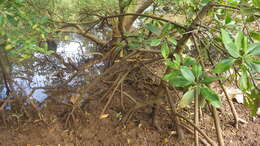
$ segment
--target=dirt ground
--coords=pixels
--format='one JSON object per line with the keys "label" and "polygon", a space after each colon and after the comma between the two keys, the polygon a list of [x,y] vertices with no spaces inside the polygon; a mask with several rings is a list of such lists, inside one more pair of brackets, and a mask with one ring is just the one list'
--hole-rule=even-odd
{"label": "dirt ground", "polygon": [[[47,125],[40,121],[25,122],[21,124],[14,124],[13,126],[9,127],[2,126],[0,134],[0,145],[3,146],[73,146],[104,145],[128,145],[135,146],[176,145],[176,146],[180,145],[184,146],[193,145],[193,135],[189,132],[185,130],[186,138],[182,141],[177,141],[176,133],[167,113],[162,110],[159,115],[160,121],[160,125],[165,132],[166,133],[160,133],[152,126],[151,115],[151,108],[148,107],[144,109],[137,111],[128,123],[124,126],[119,123],[123,115],[114,108],[110,108],[108,112],[109,116],[100,120],[98,111],[101,111],[104,104],[94,101],[88,103],[87,110],[85,114],[85,118],[81,118],[81,121],[76,121],[75,125],[72,129],[64,128],[65,121],[54,117],[48,117],[50,122]],[[229,108],[223,108],[220,117],[226,145],[231,146],[255,146],[260,145],[259,139],[260,135],[260,118],[253,119],[250,115],[249,110],[242,105],[237,103],[235,103],[236,108],[241,118],[247,121],[247,124],[240,124],[239,129],[235,129],[232,125],[232,116]],[[201,127],[212,139],[216,140],[215,130],[213,121],[210,115],[204,114],[201,120]],[[227,107],[225,101],[223,107]],[[184,113],[185,116],[193,116]],[[54,108],[57,110],[58,107]]]}

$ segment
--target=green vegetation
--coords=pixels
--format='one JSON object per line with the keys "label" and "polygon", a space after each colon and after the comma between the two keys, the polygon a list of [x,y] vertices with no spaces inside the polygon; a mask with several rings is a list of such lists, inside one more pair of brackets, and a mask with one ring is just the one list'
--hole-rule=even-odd
{"label": "green vegetation", "polygon": [[[224,145],[218,119],[217,109],[222,107],[221,101],[227,100],[232,110],[236,126],[238,125],[239,119],[232,102],[225,93],[226,99],[222,99],[215,88],[220,88],[222,92],[226,92],[224,85],[229,84],[235,85],[244,93],[246,106],[251,109],[252,115],[256,115],[260,93],[259,85],[260,61],[260,32],[259,28],[260,0],[222,0],[216,1],[204,0],[82,0],[0,0],[0,53],[9,59],[0,59],[1,69],[4,75],[10,74],[5,64],[22,64],[28,60],[33,60],[36,52],[50,57],[57,52],[50,50],[49,40],[68,41],[70,34],[78,34],[82,36],[90,43],[95,46],[103,58],[99,58],[95,61],[77,67],[78,72],[83,71],[85,66],[91,66],[100,62],[107,60],[111,66],[119,60],[126,60],[134,54],[147,55],[156,53],[160,56],[159,60],[163,61],[167,70],[161,78],[157,96],[148,103],[158,105],[158,97],[167,96],[168,89],[178,90],[183,96],[179,99],[175,100],[177,107],[172,106],[173,115],[180,114],[183,108],[191,107],[195,103],[195,126],[199,126],[198,117],[198,109],[204,107],[207,103],[211,107],[216,125],[219,145]],[[116,90],[123,81],[134,69],[134,67],[119,75],[122,79],[118,78],[112,88],[107,91],[106,96],[112,93],[101,114],[103,116]],[[79,87],[80,95],[92,87],[83,84],[83,88]],[[146,105],[139,103],[129,111],[135,110]],[[7,78],[11,85],[12,77]],[[150,59],[159,59],[153,55]],[[93,85],[97,83],[99,79],[93,81]],[[210,140],[206,139],[211,144],[215,144]],[[198,137],[197,130],[194,136]],[[141,63],[136,61],[137,66]],[[177,125],[179,121],[174,121]]]}

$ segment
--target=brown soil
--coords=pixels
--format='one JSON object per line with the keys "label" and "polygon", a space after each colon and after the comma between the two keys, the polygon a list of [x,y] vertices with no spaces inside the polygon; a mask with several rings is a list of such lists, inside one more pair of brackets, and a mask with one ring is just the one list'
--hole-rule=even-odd
{"label": "brown soil", "polygon": [[[160,115],[160,125],[166,133],[160,133],[152,126],[151,115],[151,109],[148,107],[135,113],[131,120],[124,126],[118,124],[120,121],[121,115],[116,109],[110,108],[108,112],[109,116],[103,119],[99,119],[99,111],[101,111],[104,104],[93,101],[88,103],[87,110],[85,114],[86,119],[81,118],[81,122],[77,120],[72,130],[64,127],[64,120],[55,120],[55,118],[47,117],[53,120],[47,125],[40,121],[28,122],[19,125],[15,124],[11,127],[2,127],[0,135],[0,146],[34,146],[38,145],[45,146],[72,146],[76,145],[80,146],[95,145],[126,145],[137,146],[160,145],[193,145],[193,136],[187,131],[185,131],[186,135],[186,139],[180,142],[176,138],[174,127],[169,119],[167,114],[161,109],[162,111]],[[246,124],[240,124],[239,129],[235,129],[232,125],[232,116],[229,108],[225,108],[220,115],[221,119],[222,127],[226,145],[233,146],[255,146],[260,145],[259,139],[260,135],[260,119],[258,118],[254,121],[249,117],[250,113],[243,105],[234,103],[241,118],[249,122]],[[211,137],[216,140],[214,125],[210,115],[204,114],[201,123],[201,128]],[[225,101],[223,107],[227,107]],[[187,114],[186,116],[191,116]]]}

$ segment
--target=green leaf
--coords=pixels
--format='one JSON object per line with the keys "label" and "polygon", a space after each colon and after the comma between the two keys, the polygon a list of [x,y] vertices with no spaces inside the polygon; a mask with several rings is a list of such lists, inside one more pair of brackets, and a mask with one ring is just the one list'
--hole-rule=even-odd
{"label": "green leaf", "polygon": [[40,22],[40,24],[44,24],[48,22],[48,17],[47,16],[43,16],[40,20],[39,24]]}
{"label": "green leaf", "polygon": [[255,56],[260,56],[260,50],[259,52],[260,48],[260,43],[252,43],[254,44],[250,44],[248,48],[248,54],[251,54]]}
{"label": "green leaf", "polygon": [[253,5],[256,7],[260,7],[260,0],[253,0]]}
{"label": "green leaf", "polygon": [[183,95],[183,97],[181,99],[179,104],[180,108],[184,108],[185,107],[191,103],[194,97],[194,93],[196,93],[194,91],[196,90],[192,89],[188,91]]}
{"label": "green leaf", "polygon": [[260,34],[256,32],[251,32],[250,34],[253,39],[257,41],[260,41]]}
{"label": "green leaf", "polygon": [[255,13],[259,12],[259,8],[241,8],[240,11],[243,15],[251,15]]}
{"label": "green leaf", "polygon": [[177,45],[177,41],[173,38],[171,37],[167,37],[167,40],[173,44],[173,45]]}
{"label": "green leaf", "polygon": [[170,80],[174,77],[179,75],[178,71],[172,71],[171,73],[167,74],[163,77],[163,80],[167,80],[165,81]]}
{"label": "green leaf", "polygon": [[244,37],[243,42],[242,40],[242,45],[243,53],[246,54],[244,53],[248,52],[248,41],[247,37]]}
{"label": "green leaf", "polygon": [[167,43],[164,43],[161,48],[161,52],[162,56],[166,59],[168,58],[169,54],[170,51]]}
{"label": "green leaf", "polygon": [[141,44],[138,44],[132,43],[127,46],[130,48],[137,48],[141,47]]}
{"label": "green leaf", "polygon": [[168,33],[171,27],[169,23],[165,23],[167,24],[164,24],[162,31],[162,34],[164,34]]}
{"label": "green leaf", "polygon": [[165,65],[173,69],[178,69],[179,68],[179,64],[178,64],[174,61],[167,60],[166,62],[165,60]]}
{"label": "green leaf", "polygon": [[172,75],[166,76],[170,79],[169,80],[170,85],[178,87],[184,87],[192,84],[193,83],[189,81],[183,77],[181,72],[177,70],[178,71],[174,70],[176,71],[172,71],[171,74]]}
{"label": "green leaf", "polygon": [[191,57],[188,56],[184,58],[183,65],[185,66],[189,66],[194,64],[197,63],[195,59]]}
{"label": "green leaf", "polygon": [[161,34],[160,33],[160,31],[158,27],[153,24],[149,24],[151,23],[145,25],[145,26],[147,29],[153,33],[155,33],[157,35]]}
{"label": "green leaf", "polygon": [[178,54],[174,54],[174,56],[176,63],[181,64],[181,56]]}
{"label": "green leaf", "polygon": [[256,61],[254,61],[250,63],[251,67],[252,68],[254,73],[260,73],[260,63]]}
{"label": "green leaf", "polygon": [[170,85],[178,87],[184,87],[188,86],[192,84],[193,83],[187,80],[182,76],[177,76],[175,77],[174,77],[169,81]]}
{"label": "green leaf", "polygon": [[236,59],[228,58],[226,59],[224,59],[217,64],[213,70],[213,73],[221,73],[226,71],[230,69],[230,67],[234,64],[235,60]]}
{"label": "green leaf", "polygon": [[0,16],[0,26],[4,24],[4,15],[2,13]]}
{"label": "green leaf", "polygon": [[242,31],[239,31],[236,36],[235,42],[236,48],[240,50],[242,48],[243,38],[244,40],[244,35]]}
{"label": "green leaf", "polygon": [[161,41],[160,39],[154,38],[152,39],[151,40],[151,46],[156,46],[160,45]]}
{"label": "green leaf", "polygon": [[195,81],[195,77],[192,72],[188,67],[184,66],[181,67],[181,72],[184,78],[191,82],[194,82]]}
{"label": "green leaf", "polygon": [[231,16],[229,15],[227,15],[225,19],[225,24],[229,24],[232,20]]}
{"label": "green leaf", "polygon": [[240,56],[239,51],[240,50],[236,48],[236,46],[233,41],[230,37],[228,32],[223,29],[221,29],[221,32],[222,40],[226,49],[231,56],[235,58],[241,57]]}
{"label": "green leaf", "polygon": [[192,71],[194,75],[197,80],[199,79],[203,72],[202,71],[202,66],[198,63],[197,63],[193,65],[192,70]]}
{"label": "green leaf", "polygon": [[246,71],[243,71],[240,78],[240,88],[243,92],[244,91],[248,89],[248,83],[249,79],[248,81],[248,76]]}
{"label": "green leaf", "polygon": [[16,21],[14,17],[10,15],[7,15],[7,18],[10,24],[14,25],[12,26],[17,26],[17,25]]}
{"label": "green leaf", "polygon": [[223,79],[221,77],[213,76],[208,76],[206,75],[202,81],[203,84],[209,84],[215,81]]}
{"label": "green leaf", "polygon": [[220,99],[216,93],[209,88],[207,87],[202,87],[204,88],[200,88],[201,94],[205,99],[209,101],[210,105],[211,104],[216,108],[220,108],[221,104],[221,103]]}

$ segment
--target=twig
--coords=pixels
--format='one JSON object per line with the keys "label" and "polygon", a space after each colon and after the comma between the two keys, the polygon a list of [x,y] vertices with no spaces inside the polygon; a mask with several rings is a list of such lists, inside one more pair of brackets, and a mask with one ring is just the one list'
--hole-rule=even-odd
{"label": "twig", "polygon": [[224,146],[224,144],[225,146],[224,141],[221,128],[220,123],[220,122],[219,118],[218,113],[215,107],[212,106],[212,112],[213,116],[212,114],[214,121],[214,125],[215,123],[217,137],[219,145],[220,146]]}
{"label": "twig", "polygon": [[[174,116],[173,119],[173,120],[176,125],[177,132],[179,140],[180,139],[181,140],[185,138],[184,135],[183,129],[180,127],[180,123],[178,118],[176,117],[178,116]],[[174,113],[178,112],[176,110],[176,104],[174,104],[173,97],[170,93],[168,86],[167,89],[166,87],[168,101],[171,107],[172,112]],[[176,93],[175,95],[175,100],[176,98],[177,97],[178,97]]]}
{"label": "twig", "polygon": [[103,17],[103,19],[107,19],[112,18],[126,16],[139,16],[146,17],[162,21],[169,23],[173,25],[178,28],[186,30],[186,27],[183,26],[179,24],[174,22],[160,17],[143,14],[137,13],[124,13],[126,14],[122,14],[110,16]]}
{"label": "twig", "polygon": [[[186,125],[187,124],[182,123],[179,125],[188,131],[192,134],[194,135],[194,130],[191,129],[193,128],[189,128],[191,127]],[[210,144],[206,141],[204,140],[206,139],[204,139],[200,137],[199,136],[199,140],[206,146],[210,146]]]}
{"label": "twig", "polygon": [[109,98],[106,104],[101,113],[102,116],[105,112],[108,106],[112,100],[113,97],[115,92],[119,86],[124,80],[127,76],[131,70],[130,70],[126,72],[121,78],[118,82],[115,88]]}
{"label": "twig", "polygon": [[[198,128],[199,126],[199,110],[198,112],[199,106],[199,93],[197,87],[195,90],[195,124]],[[198,132],[194,127],[195,142],[195,146],[199,146],[199,137]]]}

